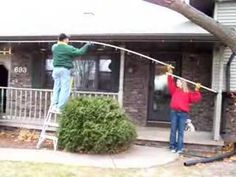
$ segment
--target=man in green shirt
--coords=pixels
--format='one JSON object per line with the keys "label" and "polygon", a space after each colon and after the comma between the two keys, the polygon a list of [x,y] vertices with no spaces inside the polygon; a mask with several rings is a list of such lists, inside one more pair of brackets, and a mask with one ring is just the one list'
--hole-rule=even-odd
{"label": "man in green shirt", "polygon": [[53,94],[52,101],[52,108],[54,112],[59,113],[61,112],[61,110],[65,104],[67,102],[70,95],[70,86],[71,70],[73,67],[73,62],[72,60],[76,57],[83,55],[86,53],[90,44],[88,43],[79,49],[74,47],[70,45],[68,45],[69,41],[69,37],[65,34],[63,33],[58,36],[58,42],[52,46],[53,62],[53,71],[52,76],[54,80]]}

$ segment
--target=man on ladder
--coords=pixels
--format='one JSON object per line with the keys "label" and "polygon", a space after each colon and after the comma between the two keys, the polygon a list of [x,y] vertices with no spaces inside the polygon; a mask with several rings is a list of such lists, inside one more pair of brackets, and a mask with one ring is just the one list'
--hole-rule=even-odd
{"label": "man on ladder", "polygon": [[53,94],[50,106],[46,117],[43,126],[39,139],[37,146],[37,148],[40,148],[40,146],[45,139],[50,139],[53,141],[54,149],[55,151],[57,147],[57,137],[55,136],[46,135],[46,130],[50,127],[58,128],[56,127],[58,127],[57,123],[52,123],[51,120],[52,114],[61,114],[61,110],[62,110],[66,102],[68,101],[72,84],[71,79],[71,70],[73,67],[73,58],[83,55],[87,52],[88,48],[91,44],[89,43],[85,44],[82,48],[79,49],[74,47],[70,45],[68,45],[69,41],[69,37],[65,34],[63,33],[59,35],[57,44],[52,45],[53,63],[53,71],[52,76],[54,80]]}
{"label": "man on ladder", "polygon": [[85,44],[82,48],[78,49],[70,45],[68,45],[69,41],[69,37],[65,34],[63,33],[61,34],[60,34],[58,39],[58,43],[53,45],[52,47],[53,61],[53,71],[52,76],[54,80],[53,95],[51,104],[52,106],[52,111],[53,111],[60,114],[61,110],[65,104],[67,102],[70,95],[70,82],[71,70],[73,67],[73,58],[83,55],[87,52],[88,48],[90,45],[89,43]]}

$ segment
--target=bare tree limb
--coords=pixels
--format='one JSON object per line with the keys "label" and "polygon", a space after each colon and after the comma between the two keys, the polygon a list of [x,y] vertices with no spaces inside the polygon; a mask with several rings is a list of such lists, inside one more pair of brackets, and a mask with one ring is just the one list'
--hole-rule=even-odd
{"label": "bare tree limb", "polygon": [[229,47],[233,52],[236,52],[236,32],[234,29],[223,25],[212,18],[208,16],[191,6],[187,4],[186,4],[184,0],[143,0],[157,5],[158,5],[171,9],[181,14],[187,18],[194,23],[200,26],[204,29],[211,33],[223,43]]}

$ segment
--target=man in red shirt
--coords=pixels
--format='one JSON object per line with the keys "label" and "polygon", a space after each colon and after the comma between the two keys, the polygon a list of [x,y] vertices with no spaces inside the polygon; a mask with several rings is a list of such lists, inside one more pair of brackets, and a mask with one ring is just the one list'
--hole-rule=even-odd
{"label": "man in red shirt", "polygon": [[[184,132],[186,120],[187,120],[190,109],[190,104],[199,102],[201,99],[201,95],[199,91],[201,84],[197,83],[195,87],[195,91],[191,91],[189,90],[186,82],[182,80],[178,79],[177,80],[175,84],[173,77],[170,75],[168,75],[168,88],[171,95],[171,101],[170,105],[171,109],[171,122],[170,143],[170,150],[173,152],[182,153],[183,151],[184,146],[183,142],[184,138]],[[167,66],[168,73],[172,73],[172,71],[171,66]]]}

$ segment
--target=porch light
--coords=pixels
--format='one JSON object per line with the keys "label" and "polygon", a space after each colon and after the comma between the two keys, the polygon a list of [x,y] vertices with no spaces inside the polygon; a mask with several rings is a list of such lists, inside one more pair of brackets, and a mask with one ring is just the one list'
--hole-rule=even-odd
{"label": "porch light", "polygon": [[7,54],[11,55],[12,54],[12,50],[10,46],[8,49],[4,47],[3,50],[0,50],[0,54],[7,55]]}
{"label": "porch light", "polygon": [[128,73],[132,74],[134,71],[135,70],[131,67],[128,68]]}
{"label": "porch light", "polygon": [[42,52],[46,52],[48,50],[44,48],[41,48],[40,51]]}
{"label": "porch light", "polygon": [[95,16],[95,13],[94,13],[90,11],[82,13],[85,15],[94,16]]}
{"label": "porch light", "polygon": [[128,73],[133,74],[136,70],[136,65],[134,64],[130,64],[132,63],[128,64],[128,65],[127,69]]}
{"label": "porch light", "polygon": [[104,51],[105,48],[103,48],[105,47],[101,48],[96,49],[99,51]]}

